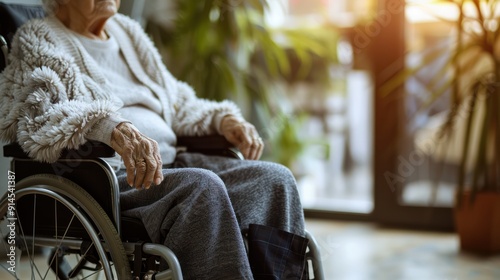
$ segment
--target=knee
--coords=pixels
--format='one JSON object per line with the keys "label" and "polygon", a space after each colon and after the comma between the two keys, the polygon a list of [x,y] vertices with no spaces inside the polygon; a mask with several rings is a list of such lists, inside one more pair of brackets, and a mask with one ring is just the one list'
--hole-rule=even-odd
{"label": "knee", "polygon": [[213,172],[209,170],[196,168],[186,168],[183,173],[183,180],[186,180],[188,184],[190,184],[194,192],[205,193],[205,195],[216,196],[227,196],[227,191],[224,182]]}
{"label": "knee", "polygon": [[276,163],[271,163],[269,168],[273,174],[275,174],[283,181],[285,181],[290,182],[295,185],[296,183],[295,178],[290,169],[283,165]]}
{"label": "knee", "polygon": [[259,180],[262,186],[273,186],[274,190],[282,188],[286,192],[293,192],[297,190],[296,181],[291,171],[286,167],[280,164],[269,162],[261,162],[261,163],[253,167],[252,173],[255,180]]}

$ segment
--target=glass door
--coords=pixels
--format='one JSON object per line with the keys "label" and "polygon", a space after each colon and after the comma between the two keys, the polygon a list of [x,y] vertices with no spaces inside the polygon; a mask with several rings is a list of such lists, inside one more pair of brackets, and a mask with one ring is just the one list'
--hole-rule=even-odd
{"label": "glass door", "polygon": [[292,167],[297,179],[304,208],[309,216],[346,217],[358,219],[368,219],[374,208],[373,191],[373,91],[373,77],[369,70],[356,62],[357,58],[349,38],[358,23],[368,21],[373,14],[374,1],[370,0],[296,0],[284,0],[280,1],[271,1],[271,12],[269,16],[269,23],[277,28],[293,29],[302,31],[322,29],[337,41],[337,63],[328,66],[331,84],[328,88],[320,88],[312,84],[297,83],[288,90],[288,96],[292,101],[295,113],[307,115],[302,121],[300,133],[305,139],[307,147],[300,159]]}
{"label": "glass door", "polygon": [[[387,84],[409,69],[425,62],[428,53],[450,46],[449,35],[453,31],[450,25],[436,19],[436,14],[450,18],[454,16],[446,5],[424,4],[437,1],[418,1],[418,6],[403,0],[369,0],[289,1],[283,0],[278,6],[286,10],[284,15],[272,17],[277,26],[281,24],[291,28],[322,18],[328,19],[328,24],[335,25],[338,38],[337,48],[339,64],[331,66],[330,71],[334,85],[329,92],[319,94],[312,89],[302,88],[301,108],[308,108],[310,116],[303,127],[302,134],[311,137],[322,138],[329,148],[326,154],[323,145],[311,145],[307,156],[301,160],[296,170],[301,170],[297,176],[301,197],[308,216],[378,221],[388,225],[448,230],[453,228],[452,211],[454,187],[452,179],[454,166],[439,165],[431,152],[422,153],[422,147],[428,147],[429,132],[446,110],[446,95],[429,107],[425,106],[429,91],[426,87],[435,76],[446,59],[446,55],[439,56],[423,71],[387,92]],[[436,187],[433,180],[438,174],[443,182]]]}
{"label": "glass door", "polygon": [[[372,53],[376,73],[375,138],[375,216],[377,221],[385,224],[443,230],[453,229],[452,211],[454,200],[456,166],[452,163],[443,164],[443,155],[448,152],[455,153],[453,146],[447,152],[437,145],[438,130],[448,110],[449,87],[439,78],[447,74],[442,69],[449,59],[449,51],[453,43],[450,38],[454,31],[452,21],[455,14],[452,6],[438,1],[420,1],[408,2],[388,0],[381,8],[386,8],[397,2],[401,5],[406,5],[402,13],[392,16],[393,20],[375,40]],[[390,87],[392,92],[387,92],[388,85],[396,80],[403,76],[405,82],[397,87]],[[440,88],[440,95],[430,103],[431,98],[436,92],[436,88]]]}

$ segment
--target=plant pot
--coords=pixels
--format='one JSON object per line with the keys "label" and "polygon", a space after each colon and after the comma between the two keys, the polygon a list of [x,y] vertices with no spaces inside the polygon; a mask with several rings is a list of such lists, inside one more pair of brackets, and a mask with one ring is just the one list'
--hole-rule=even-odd
{"label": "plant pot", "polygon": [[460,247],[462,251],[488,255],[500,253],[500,193],[494,192],[478,192],[474,200],[470,201],[471,192],[465,192],[462,195],[462,205],[455,207],[455,221],[456,227],[460,240]]}

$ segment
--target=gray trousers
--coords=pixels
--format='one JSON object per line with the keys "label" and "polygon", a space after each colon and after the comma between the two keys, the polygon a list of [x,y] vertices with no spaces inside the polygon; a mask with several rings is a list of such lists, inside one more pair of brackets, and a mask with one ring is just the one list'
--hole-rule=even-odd
{"label": "gray trousers", "polygon": [[185,279],[253,279],[241,232],[248,229],[249,224],[260,224],[274,227],[299,235],[304,235],[304,217],[294,178],[289,170],[281,165],[269,162],[240,160],[230,158],[209,156],[192,153],[179,153],[172,168],[163,169],[164,181],[158,186],[152,187],[148,190],[135,190],[127,185],[125,173],[118,174],[121,190],[121,199],[122,215],[140,218],[146,227],[152,242],[165,245],[174,251],[180,262]]}

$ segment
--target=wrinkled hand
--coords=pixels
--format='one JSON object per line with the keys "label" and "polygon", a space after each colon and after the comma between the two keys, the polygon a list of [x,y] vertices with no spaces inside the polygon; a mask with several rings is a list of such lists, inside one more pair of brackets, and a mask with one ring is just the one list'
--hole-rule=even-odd
{"label": "wrinkled hand", "polygon": [[130,123],[120,123],[113,131],[111,139],[111,146],[122,158],[126,168],[128,184],[138,189],[144,188],[148,189],[152,184],[159,185],[163,179],[162,167],[162,163],[157,142],[143,135]]}
{"label": "wrinkled hand", "polygon": [[234,145],[240,150],[243,155],[245,159],[258,160],[261,156],[263,151],[264,145],[262,139],[259,135],[255,127],[251,124],[245,121],[242,121],[231,115],[229,115],[222,118],[220,130],[222,134],[230,143]]}

